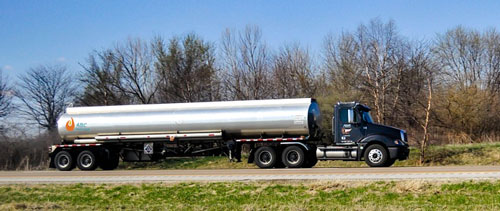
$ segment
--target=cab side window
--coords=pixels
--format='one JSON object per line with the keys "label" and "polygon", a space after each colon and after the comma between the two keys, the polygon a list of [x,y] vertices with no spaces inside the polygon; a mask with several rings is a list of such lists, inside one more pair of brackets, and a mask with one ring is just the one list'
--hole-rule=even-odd
{"label": "cab side window", "polygon": [[[359,112],[353,109],[343,108],[339,110],[340,118],[340,122],[345,123],[356,123],[360,122],[360,117],[361,119]],[[351,118],[353,119],[348,119]],[[352,116],[349,116],[350,115]]]}
{"label": "cab side window", "polygon": [[343,108],[339,110],[340,122],[345,123],[349,122],[348,121],[348,110],[347,108]]}

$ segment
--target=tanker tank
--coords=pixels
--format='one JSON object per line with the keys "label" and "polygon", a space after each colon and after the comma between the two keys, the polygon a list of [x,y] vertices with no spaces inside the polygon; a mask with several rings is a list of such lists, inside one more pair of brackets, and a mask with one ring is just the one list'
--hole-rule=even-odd
{"label": "tanker tank", "polygon": [[319,106],[313,98],[300,98],[298,99],[284,99],[260,100],[207,102],[160,104],[77,107],[70,107],[66,109],[66,113],[61,116],[58,121],[58,131],[63,140],[70,141],[77,139],[87,139],[102,135],[147,134],[207,131],[222,131],[224,136],[234,138],[259,137],[259,136],[278,137],[283,135],[290,136],[303,136],[314,135],[319,128],[321,120]]}

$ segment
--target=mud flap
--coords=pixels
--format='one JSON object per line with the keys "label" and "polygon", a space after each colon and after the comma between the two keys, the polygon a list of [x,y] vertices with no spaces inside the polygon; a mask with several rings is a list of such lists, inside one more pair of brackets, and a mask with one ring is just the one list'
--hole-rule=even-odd
{"label": "mud flap", "polygon": [[250,151],[248,159],[248,163],[253,163],[254,161],[254,157],[255,151],[252,147],[252,149],[250,149]]}

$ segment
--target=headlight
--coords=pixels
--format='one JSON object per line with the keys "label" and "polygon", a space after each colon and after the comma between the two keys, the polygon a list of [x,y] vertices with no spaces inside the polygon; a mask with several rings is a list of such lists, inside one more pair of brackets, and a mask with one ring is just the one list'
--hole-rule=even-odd
{"label": "headlight", "polygon": [[401,140],[402,142],[407,143],[407,140],[405,138],[405,133],[407,133],[403,130],[400,131]]}

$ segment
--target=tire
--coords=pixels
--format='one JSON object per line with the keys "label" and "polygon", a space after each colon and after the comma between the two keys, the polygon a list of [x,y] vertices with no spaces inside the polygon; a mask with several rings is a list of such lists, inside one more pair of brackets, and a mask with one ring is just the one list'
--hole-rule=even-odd
{"label": "tire", "polygon": [[397,159],[390,159],[385,163],[384,167],[389,167],[393,165]]}
{"label": "tire", "polygon": [[54,161],[53,161],[56,168],[61,171],[71,171],[75,166],[74,160],[71,154],[67,151],[59,151],[54,158]]}
{"label": "tire", "polygon": [[368,147],[365,151],[364,156],[365,162],[371,167],[385,167],[389,161],[389,155],[386,149],[382,146],[378,144],[373,144]]}
{"label": "tire", "polygon": [[119,157],[117,153],[111,153],[110,152],[109,157],[104,156],[100,159],[99,163],[99,167],[103,170],[113,170],[117,168],[119,164]]}
{"label": "tire", "polygon": [[299,147],[297,146],[289,146],[283,151],[282,156],[282,160],[285,165],[289,168],[300,168],[304,164],[306,159],[304,151]]}
{"label": "tire", "polygon": [[307,155],[307,160],[305,162],[302,167],[305,168],[311,168],[315,166],[317,164],[318,160],[316,156],[315,151],[313,151],[311,150],[308,154],[307,152],[308,157]]}
{"label": "tire", "polygon": [[278,159],[276,153],[276,151],[271,147],[266,147],[259,147],[255,153],[254,161],[258,167],[263,168],[273,168],[276,163]]}
{"label": "tire", "polygon": [[80,152],[77,158],[77,159],[76,163],[78,168],[83,171],[87,171],[94,170],[97,168],[98,164],[96,157],[91,151],[87,150]]}

